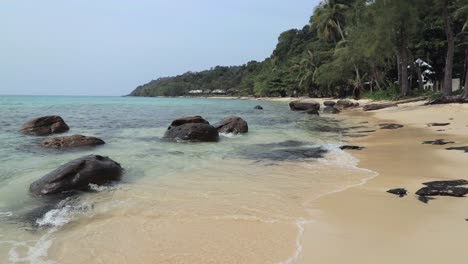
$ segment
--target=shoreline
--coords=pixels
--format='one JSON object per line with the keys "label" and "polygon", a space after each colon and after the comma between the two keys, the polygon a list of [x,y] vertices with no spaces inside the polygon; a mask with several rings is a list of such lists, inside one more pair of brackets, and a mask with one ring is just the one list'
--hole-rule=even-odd
{"label": "shoreline", "polygon": [[[302,242],[304,249],[297,263],[373,263],[437,263],[459,260],[468,257],[468,253],[464,249],[463,239],[467,234],[468,202],[467,198],[436,197],[427,204],[420,202],[414,194],[421,187],[424,181],[468,179],[465,173],[468,168],[466,152],[445,150],[451,146],[462,146],[468,143],[466,135],[468,122],[463,120],[468,112],[468,106],[456,105],[421,106],[421,103],[413,103],[368,113],[358,109],[342,113],[338,118],[369,121],[369,125],[375,126],[380,123],[395,122],[406,126],[401,129],[384,131],[377,128],[377,132],[366,137],[351,140],[350,143],[366,147],[363,151],[351,152],[359,160],[359,167],[369,169],[378,173],[377,177],[362,185],[320,198],[313,206],[320,212],[315,216],[317,221],[306,226]],[[423,145],[422,140],[445,139],[457,144],[443,146]],[[394,188],[406,188],[410,194],[403,199],[385,192]],[[426,126],[433,122],[451,122],[446,128]]]}

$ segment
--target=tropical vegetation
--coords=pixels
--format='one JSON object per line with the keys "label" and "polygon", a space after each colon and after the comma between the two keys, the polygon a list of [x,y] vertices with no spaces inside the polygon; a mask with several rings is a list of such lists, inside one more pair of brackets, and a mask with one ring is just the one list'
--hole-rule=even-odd
{"label": "tropical vegetation", "polygon": [[[292,29],[282,33],[279,37],[277,46],[270,57],[260,62],[252,61],[240,66],[217,66],[205,71],[197,72],[188,72],[178,76],[161,78],[152,81],[135,89],[130,95],[137,96],[174,96],[185,95],[192,89],[209,90],[221,89],[235,91],[240,95],[263,96],[297,96],[306,95],[314,97],[331,96],[338,97],[384,95],[399,97],[409,96],[423,92],[425,84],[432,83],[431,90],[438,91],[448,97],[452,92],[452,78],[459,78],[462,86],[468,86],[468,0],[324,0],[316,7],[308,24],[301,29]],[[468,96],[468,88],[463,95]]]}

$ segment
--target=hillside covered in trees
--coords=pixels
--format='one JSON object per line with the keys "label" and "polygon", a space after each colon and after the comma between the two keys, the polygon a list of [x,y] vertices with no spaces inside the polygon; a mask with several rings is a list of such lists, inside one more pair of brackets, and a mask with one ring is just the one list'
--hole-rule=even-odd
{"label": "hillside covered in trees", "polygon": [[212,90],[218,89],[238,91],[239,95],[264,96],[291,96],[308,95],[313,97],[330,96],[358,96],[362,93],[397,93],[404,96],[421,91],[425,83],[430,82],[445,95],[450,95],[452,90],[452,78],[460,78],[462,85],[468,78],[468,0],[325,0],[315,9],[308,25],[301,29],[292,29],[282,33],[279,37],[277,46],[270,57],[261,62],[252,61],[240,66],[216,66],[209,70],[198,72],[188,72],[178,76],[161,78],[138,87],[129,95],[134,96],[175,96],[186,95],[191,89]]}

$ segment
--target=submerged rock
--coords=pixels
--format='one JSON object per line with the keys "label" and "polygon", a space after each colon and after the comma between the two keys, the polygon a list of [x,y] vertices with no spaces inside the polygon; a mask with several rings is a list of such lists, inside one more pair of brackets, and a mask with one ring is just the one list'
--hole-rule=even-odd
{"label": "submerged rock", "polygon": [[320,115],[318,110],[314,109],[311,109],[303,112],[306,114],[311,115],[315,115],[319,116]]}
{"label": "submerged rock", "polygon": [[247,133],[248,131],[248,126],[247,122],[243,119],[239,117],[235,116],[231,116],[225,118],[219,122],[213,125],[217,130],[220,133],[234,133],[232,134]]}
{"label": "submerged rock", "polygon": [[437,140],[429,141],[425,141],[421,144],[439,145],[441,145],[452,144],[456,142],[450,142],[446,141],[443,139],[435,139]]}
{"label": "submerged rock", "polygon": [[289,103],[290,109],[294,111],[305,111],[313,109],[314,110],[320,110],[320,103],[317,102],[317,101],[310,99],[303,99],[299,100],[293,101]]}
{"label": "submerged rock", "polygon": [[468,188],[464,187],[459,187],[461,186],[468,185],[468,181],[464,180],[454,180],[452,181],[437,181],[422,183],[427,186],[420,189],[415,193],[420,196],[444,196],[463,197],[468,194]]}
{"label": "submerged rock", "polygon": [[116,162],[107,157],[96,155],[88,155],[69,162],[61,166],[30,185],[30,192],[36,195],[53,195],[75,190],[80,191],[86,191],[90,189],[90,184],[101,185],[114,181],[120,180],[123,170],[119,163]]}
{"label": "submerged rock", "polygon": [[379,124],[380,128],[383,129],[387,129],[392,130],[401,128],[405,127],[403,125],[390,123],[387,123],[383,124]]}
{"label": "submerged rock", "polygon": [[403,188],[395,188],[397,189],[393,189],[386,191],[389,193],[396,195],[400,196],[398,197],[403,197],[407,195],[407,190]]}
{"label": "submerged rock", "polygon": [[337,108],[329,106],[328,106],[324,108],[323,112],[327,114],[336,114],[340,113],[340,109],[339,111]]}
{"label": "submerged rock", "polygon": [[254,107],[254,109],[259,110],[263,110],[263,107],[259,105],[258,105]]}
{"label": "submerged rock", "polygon": [[37,118],[30,120],[24,124],[22,126],[20,130],[23,134],[40,136],[44,136],[59,133],[63,133],[69,130],[69,126],[65,122],[60,116],[45,116],[43,117]]}
{"label": "submerged rock", "polygon": [[105,144],[104,140],[94,137],[89,137],[81,135],[74,135],[70,136],[49,138],[45,140],[40,145],[47,148],[60,149],[70,148],[85,147],[89,147],[101,145]]}
{"label": "submerged rock", "polygon": [[284,142],[265,144],[258,144],[249,146],[240,150],[239,153],[242,158],[250,159],[257,161],[300,161],[310,159],[315,159],[322,158],[328,151],[321,147],[315,146],[311,146],[310,143],[297,141],[284,141]]}
{"label": "submerged rock", "polygon": [[340,149],[343,150],[362,150],[366,148],[364,147],[349,145],[343,145],[345,146],[341,146]]}

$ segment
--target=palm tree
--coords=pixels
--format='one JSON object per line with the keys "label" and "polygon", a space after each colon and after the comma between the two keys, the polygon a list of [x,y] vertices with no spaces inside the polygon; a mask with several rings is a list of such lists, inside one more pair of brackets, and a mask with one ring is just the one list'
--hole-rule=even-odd
{"label": "palm tree", "polygon": [[327,41],[332,41],[336,43],[340,40],[346,40],[345,35],[343,28],[345,20],[345,12],[349,7],[345,4],[341,3],[337,0],[324,0],[318,7],[315,11],[313,15],[311,21],[311,26],[316,28],[320,36]]}

